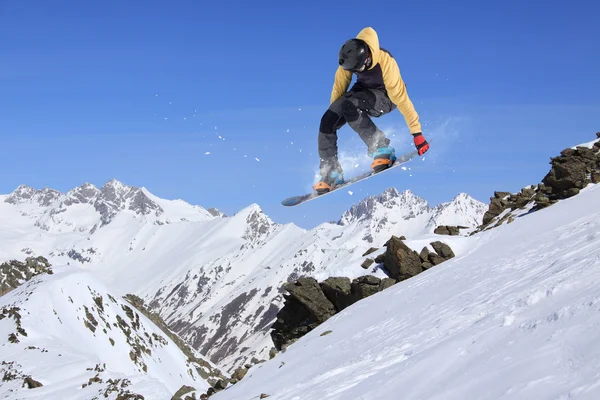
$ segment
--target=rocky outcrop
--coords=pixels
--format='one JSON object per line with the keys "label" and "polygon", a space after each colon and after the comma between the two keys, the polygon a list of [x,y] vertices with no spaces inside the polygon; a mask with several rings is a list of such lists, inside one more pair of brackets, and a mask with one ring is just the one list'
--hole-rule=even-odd
{"label": "rocky outcrop", "polygon": [[434,234],[445,235],[456,236],[460,235],[460,229],[467,229],[467,227],[461,226],[454,226],[443,225],[436,227],[434,230]]}
{"label": "rocky outcrop", "polygon": [[[426,247],[419,253],[408,247],[401,238],[394,236],[386,243],[387,250],[374,260],[368,259],[374,262],[382,263],[389,276],[383,279],[370,275],[361,276],[353,280],[347,277],[330,277],[319,283],[312,277],[300,277],[295,281],[284,285],[283,289],[287,292],[284,296],[284,305],[277,315],[276,321],[272,326],[271,336],[276,349],[281,351],[312,330],[338,312],[363,299],[391,287],[396,283],[414,276],[455,256],[451,248],[446,244],[438,241],[430,243],[432,250]],[[369,254],[377,250],[368,251]]]}
{"label": "rocky outcrop", "polygon": [[189,346],[167,326],[163,319],[157,314],[152,312],[147,308],[142,299],[137,296],[132,294],[129,294],[123,297],[136,309],[149,319],[169,337],[189,359],[187,360],[197,366],[196,370],[200,376],[212,386],[216,385],[218,381],[225,378],[222,372],[206,361],[196,356],[194,350]]}
{"label": "rocky outcrop", "polygon": [[[490,199],[489,207],[483,218],[482,223],[472,234],[507,223],[512,222],[519,214],[536,211],[547,207],[559,201],[577,195],[587,184],[600,182],[600,140],[589,147],[583,146],[564,149],[559,156],[551,158],[551,169],[537,185],[531,185],[524,188],[519,193],[501,192],[497,191]],[[600,138],[600,132],[595,135]]]}
{"label": "rocky outcrop", "polygon": [[227,215],[216,208],[213,207],[206,210],[209,213],[214,217],[225,218],[227,217]]}
{"label": "rocky outcrop", "polygon": [[41,256],[37,257],[30,257],[26,258],[25,262],[14,260],[0,264],[0,296],[2,296],[34,277],[41,274],[54,274],[47,259]]}
{"label": "rocky outcrop", "polygon": [[560,156],[551,159],[552,168],[542,181],[545,186],[544,192],[550,200],[558,200],[571,197],[579,193],[579,191],[592,182],[592,174],[596,175],[600,170],[600,148],[597,141],[594,147],[590,148],[584,147],[578,147],[574,149],[569,148],[562,151]]}

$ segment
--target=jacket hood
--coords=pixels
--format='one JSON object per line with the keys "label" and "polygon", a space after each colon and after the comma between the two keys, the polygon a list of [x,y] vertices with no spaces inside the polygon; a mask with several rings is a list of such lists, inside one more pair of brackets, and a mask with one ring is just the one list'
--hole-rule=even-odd
{"label": "jacket hood", "polygon": [[374,67],[379,63],[380,53],[380,48],[378,36],[375,30],[371,27],[363,28],[355,38],[360,39],[366,42],[370,49],[372,57],[372,64],[370,70]]}

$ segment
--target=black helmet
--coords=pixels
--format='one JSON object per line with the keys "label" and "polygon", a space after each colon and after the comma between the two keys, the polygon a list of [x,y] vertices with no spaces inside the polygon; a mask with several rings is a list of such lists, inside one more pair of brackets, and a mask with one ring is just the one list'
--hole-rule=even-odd
{"label": "black helmet", "polygon": [[366,63],[369,56],[369,49],[367,43],[363,40],[354,38],[349,40],[344,43],[339,52],[339,65],[344,69],[353,72],[358,71]]}

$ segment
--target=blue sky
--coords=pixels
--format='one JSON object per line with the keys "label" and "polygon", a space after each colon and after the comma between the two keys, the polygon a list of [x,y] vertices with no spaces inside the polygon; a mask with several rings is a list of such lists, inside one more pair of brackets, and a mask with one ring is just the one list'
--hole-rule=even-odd
{"label": "blue sky", "polygon": [[[213,2],[186,1],[0,1],[0,133],[3,167],[0,171],[0,193],[9,193],[22,183],[38,188],[49,187],[66,191],[87,181],[100,187],[113,177],[133,186],[144,186],[158,196],[218,208],[229,214],[255,202],[278,223],[293,222],[307,228],[339,217],[343,211],[366,196],[380,193],[387,188],[409,189],[436,206],[463,191],[487,203],[494,190],[518,191],[523,186],[539,182],[549,169],[549,159],[565,147],[592,140],[600,129],[600,77],[600,32],[597,27],[598,1],[518,1],[488,2],[464,1],[388,2],[368,7],[364,1],[328,2],[233,1]],[[310,190],[318,164],[317,137],[320,119],[328,104],[340,45],[368,25],[377,30],[381,44],[395,55],[428,139],[434,139],[427,157],[411,162],[407,171],[397,170],[371,179],[354,187],[292,209],[279,205],[283,198]],[[339,146],[347,166],[368,165],[365,147],[347,125],[339,131]],[[413,149],[402,115],[397,110],[375,122],[391,136],[398,153]]]}

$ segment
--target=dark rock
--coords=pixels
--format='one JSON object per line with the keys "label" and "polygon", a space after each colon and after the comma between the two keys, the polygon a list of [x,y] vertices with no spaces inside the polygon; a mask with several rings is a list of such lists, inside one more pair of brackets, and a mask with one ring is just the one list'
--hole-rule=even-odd
{"label": "dark rock", "polygon": [[375,258],[375,263],[379,264],[384,262],[385,258],[385,253],[383,253],[379,255]]}
{"label": "dark rock", "polygon": [[394,236],[384,243],[384,247],[388,247],[391,240],[406,240],[406,237],[402,235],[403,236],[398,237]]}
{"label": "dark rock", "polygon": [[600,138],[600,132],[597,132],[596,134],[597,138]]}
{"label": "dark rock", "polygon": [[24,379],[24,383],[27,387],[28,389],[32,389],[44,386],[39,382],[35,380],[29,376]]}
{"label": "dark rock", "polygon": [[[494,192],[494,197],[490,197],[490,204],[481,224],[472,234],[479,232],[488,228],[498,226],[505,222],[509,223],[516,219],[512,212],[517,209],[523,209],[529,206],[532,212],[550,206],[560,200],[575,196],[590,183],[600,183],[600,142],[595,142],[593,148],[581,146],[574,148],[568,148],[561,151],[559,156],[550,159],[551,169],[543,178],[541,184],[524,188],[518,193],[513,195],[507,192]],[[503,218],[496,218],[503,214]]]}
{"label": "dark rock", "polygon": [[395,280],[391,278],[383,278],[380,283],[379,287],[379,291],[382,291],[392,286],[396,283],[396,280]]}
{"label": "dark rock", "polygon": [[393,236],[388,242],[386,253],[385,251],[384,265],[390,276],[398,281],[405,280],[422,272],[421,260],[418,254],[407,246],[397,237]]}
{"label": "dark rock", "polygon": [[433,264],[427,261],[426,261],[422,263],[422,266],[423,270],[426,270],[434,266],[433,265]]}
{"label": "dark rock", "polygon": [[330,277],[323,281],[320,285],[323,292],[329,301],[334,304],[335,307],[338,312],[351,305],[354,301],[351,291],[351,280],[346,277]]}
{"label": "dark rock", "polygon": [[419,256],[423,262],[428,261],[428,255],[430,251],[429,250],[425,245],[419,254]]}
{"label": "dark rock", "polygon": [[184,385],[172,396],[171,400],[180,400],[184,395],[188,393],[197,390],[193,387],[185,385]]}
{"label": "dark rock", "polygon": [[591,173],[600,170],[600,161],[592,149],[584,147],[578,147],[575,149],[566,149],[562,151],[560,156],[551,159],[552,168],[543,179],[542,183],[551,188],[550,198],[556,200],[568,198],[577,195],[581,189],[591,182]]}
{"label": "dark rock", "polygon": [[434,229],[434,234],[445,235],[449,235],[454,236],[459,235],[459,230],[461,229],[457,226],[439,226]]}
{"label": "dark rock", "polygon": [[282,350],[292,343],[312,330],[337,312],[334,305],[325,295],[320,286],[314,278],[302,277],[293,283],[286,283],[283,288],[291,294],[283,296],[285,300],[284,305],[277,315],[276,321],[272,326],[271,337],[277,350]]}
{"label": "dark rock", "polygon": [[269,359],[272,359],[277,355],[278,351],[275,347],[272,347],[269,352]]}
{"label": "dark rock", "polygon": [[378,250],[377,248],[373,247],[372,247],[366,251],[362,256],[364,257]]}
{"label": "dark rock", "polygon": [[442,263],[446,260],[444,258],[437,254],[433,252],[430,252],[428,255],[428,259],[430,264],[434,266]]}
{"label": "dark rock", "polygon": [[230,376],[234,379],[238,381],[242,380],[244,378],[248,371],[248,368],[244,367],[239,367],[233,372],[234,373]]}
{"label": "dark rock", "polygon": [[217,391],[222,390],[224,390],[229,384],[230,383],[228,379],[220,379],[215,383],[214,387]]}
{"label": "dark rock", "polygon": [[378,292],[380,286],[381,280],[374,276],[363,276],[353,280],[351,285],[352,289],[352,294],[356,301],[370,296]]}
{"label": "dark rock", "polygon": [[451,248],[446,244],[442,242],[438,241],[430,243],[431,245],[434,249],[437,254],[438,254],[445,260],[455,257],[455,255]]}
{"label": "dark rock", "polygon": [[316,319],[318,321],[322,323],[335,314],[335,307],[326,297],[315,279],[310,277],[300,277],[295,283],[289,284],[285,284],[284,287],[288,292],[303,304]]}
{"label": "dark rock", "polygon": [[496,198],[492,198],[492,199],[487,212],[484,214],[482,222],[484,226],[485,225],[489,224],[495,217],[499,215],[505,210],[508,203],[504,200]]}
{"label": "dark rock", "polygon": [[367,258],[361,265],[362,268],[364,269],[368,269],[374,262],[374,260],[370,258]]}

